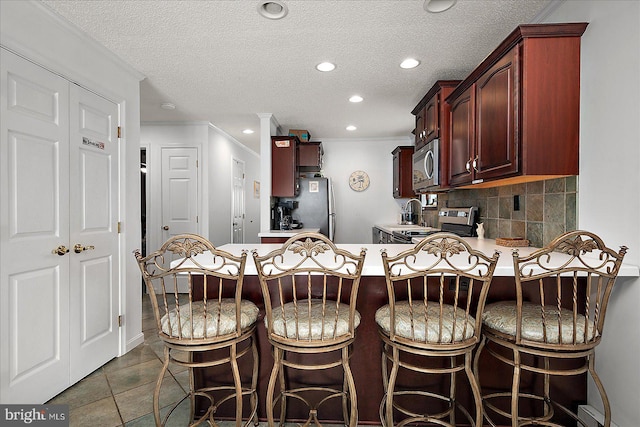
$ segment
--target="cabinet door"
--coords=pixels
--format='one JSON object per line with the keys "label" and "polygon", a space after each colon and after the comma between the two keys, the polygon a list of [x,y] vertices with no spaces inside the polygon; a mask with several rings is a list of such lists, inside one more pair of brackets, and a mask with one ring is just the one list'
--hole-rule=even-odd
{"label": "cabinet door", "polygon": [[474,153],[473,149],[474,137],[474,119],[473,86],[472,86],[455,99],[451,105],[450,116],[451,139],[449,149],[449,183],[453,185],[469,184],[473,178],[471,168]]}
{"label": "cabinet door", "polygon": [[299,154],[298,163],[299,167],[303,170],[310,171],[320,171],[322,167],[322,146],[320,142],[314,142],[308,143],[299,144],[298,149],[298,156]]}
{"label": "cabinet door", "polygon": [[298,139],[295,137],[272,137],[272,196],[277,197],[294,197],[298,194],[297,149]]}
{"label": "cabinet door", "polygon": [[518,142],[516,137],[517,119],[516,109],[517,105],[516,97],[519,92],[516,87],[518,69],[515,48],[485,73],[480,78],[476,84],[475,102],[476,106],[476,126],[475,179],[486,179],[507,176],[518,172]]}
{"label": "cabinet door", "polygon": [[416,115],[415,138],[415,145],[416,149],[420,149],[426,142],[425,138],[426,136],[425,123],[425,119],[426,109],[423,107]]}
{"label": "cabinet door", "polygon": [[413,166],[412,162],[412,158],[414,150],[414,146],[399,146],[392,152],[393,156],[393,194],[394,198],[410,198],[416,196],[413,190],[412,173]]}
{"label": "cabinet door", "polygon": [[439,133],[439,109],[438,94],[434,95],[426,105],[424,109],[424,120],[425,142],[426,143],[438,137]]}
{"label": "cabinet door", "polygon": [[400,171],[400,151],[394,151],[393,154],[393,198],[400,198],[400,186],[401,182]]}

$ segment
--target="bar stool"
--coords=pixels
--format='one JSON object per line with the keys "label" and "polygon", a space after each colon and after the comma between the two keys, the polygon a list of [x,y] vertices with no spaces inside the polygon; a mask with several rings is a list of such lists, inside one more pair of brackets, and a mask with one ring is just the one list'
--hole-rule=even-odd
{"label": "bar stool", "polygon": [[[380,418],[383,426],[403,426],[410,423],[425,422],[448,426],[456,426],[456,410],[460,411],[472,426],[482,426],[483,419],[480,392],[471,369],[472,353],[480,337],[482,311],[499,255],[496,251],[491,258],[471,248],[464,240],[451,233],[438,233],[425,238],[413,247],[395,256],[389,256],[384,249],[382,253],[389,303],[377,310],[375,318],[383,344],[382,361],[383,388],[385,393],[380,405]],[[461,371],[465,373],[472,392],[475,406],[474,416],[456,400],[456,374]],[[431,387],[416,384],[416,377],[431,379]],[[446,375],[445,381],[426,376],[420,374]],[[398,424],[394,423],[394,412],[404,417]],[[408,384],[401,388],[401,380]],[[402,376],[404,369],[410,374]],[[448,385],[444,391],[442,384]]]}
{"label": "bar stool", "polygon": [[[252,422],[257,425],[257,398],[258,356],[255,332],[258,313],[258,307],[250,301],[241,299],[247,252],[238,257],[217,249],[206,239],[191,233],[173,237],[166,241],[159,250],[143,258],[139,250],[135,254],[153,307],[159,338],[164,342],[164,364],[159,374],[154,392],[153,404],[156,427],[164,425],[178,405],[186,399],[190,398],[190,427],[207,422],[215,426],[214,416],[221,405],[228,401],[235,402],[235,426],[247,426]],[[190,387],[188,395],[170,409],[167,415],[161,420],[159,400],[161,384],[170,362],[188,368]],[[229,364],[232,379],[225,383],[203,388],[196,388],[193,370]],[[250,378],[243,380],[238,363],[246,354],[252,357]],[[204,414],[194,421],[196,396],[209,403]],[[246,397],[250,403],[245,412],[243,402]],[[247,421],[243,423],[243,416],[246,412]]]}
{"label": "bar stool", "polygon": [[[605,413],[605,426],[609,427],[611,422],[611,409],[604,387],[595,370],[595,348],[601,342],[608,301],[627,247],[621,247],[618,253],[606,247],[599,237],[587,231],[572,231],[558,237],[545,247],[525,256],[520,256],[517,250],[513,251],[516,300],[487,304],[483,316],[483,339],[474,360],[474,372],[480,381],[479,361],[483,351],[510,366],[513,372],[511,389],[507,391],[489,391],[483,397],[486,417],[492,426],[497,425],[490,416],[506,418],[512,427],[530,425],[561,426],[578,422],[576,410],[558,401],[557,397],[564,393],[551,394],[559,383],[551,383],[552,376],[564,378],[590,372],[603,401]],[[522,380],[525,374],[534,380]],[[536,383],[535,378],[540,378],[543,384]],[[556,408],[563,418],[558,420]],[[523,414],[525,407],[528,414]]]}
{"label": "bar stool", "polygon": [[[356,299],[365,256],[364,248],[357,255],[338,248],[325,236],[315,233],[300,233],[289,239],[279,248],[263,256],[254,251],[253,255],[263,293],[265,308],[265,324],[269,340],[272,345],[274,361],[267,389],[266,406],[268,426],[274,427],[274,406],[280,403],[279,425],[285,424],[288,403],[301,402],[308,415],[304,426],[313,423],[320,426],[320,419],[341,412],[345,426],[356,427],[358,419],[357,399],[354,380],[349,363],[352,344],[355,338],[355,331],[360,322],[360,315],[356,310]],[[342,371],[336,380],[336,369],[341,367]],[[338,407],[324,406],[336,401]],[[322,372],[313,379],[313,371]],[[279,381],[280,386],[277,394],[275,390]],[[332,384],[334,378],[339,385]]]}

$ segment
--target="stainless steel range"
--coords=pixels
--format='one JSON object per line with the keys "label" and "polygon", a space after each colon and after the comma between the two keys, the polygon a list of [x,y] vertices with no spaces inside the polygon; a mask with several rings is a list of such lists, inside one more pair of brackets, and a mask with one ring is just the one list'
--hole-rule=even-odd
{"label": "stainless steel range", "polygon": [[475,236],[477,223],[478,207],[466,207],[464,208],[444,208],[439,211],[438,216],[439,228],[428,227],[417,229],[397,230],[392,233],[393,243],[412,243],[412,238],[423,238],[427,236],[441,231],[454,233],[462,237],[470,237]]}

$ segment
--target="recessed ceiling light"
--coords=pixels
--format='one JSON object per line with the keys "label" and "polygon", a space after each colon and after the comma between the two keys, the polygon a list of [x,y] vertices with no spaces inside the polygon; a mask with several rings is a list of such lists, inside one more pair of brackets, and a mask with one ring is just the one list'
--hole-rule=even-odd
{"label": "recessed ceiling light", "polygon": [[406,58],[400,65],[400,67],[404,69],[409,69],[417,67],[420,63],[421,62],[413,58]]}
{"label": "recessed ceiling light", "polygon": [[288,10],[287,5],[280,1],[263,1],[258,4],[257,9],[260,15],[268,19],[276,20],[284,17],[288,14]]}
{"label": "recessed ceiling light", "polygon": [[251,129],[244,129],[242,132],[245,134],[252,134],[255,132]]}
{"label": "recessed ceiling light", "polygon": [[363,101],[363,98],[361,96],[357,95],[354,95],[349,98],[350,103],[351,102],[354,103],[358,103]]}
{"label": "recessed ceiling light", "polygon": [[168,102],[165,102],[160,105],[160,107],[163,109],[168,110],[172,110],[176,109],[176,105],[172,103]]}
{"label": "recessed ceiling light", "polygon": [[323,62],[316,65],[316,69],[320,71],[326,72],[334,70],[336,68],[335,64],[334,64],[330,62]]}
{"label": "recessed ceiling light", "polygon": [[350,125],[346,127],[346,130],[350,131],[354,131],[357,130],[357,127],[353,125]]}
{"label": "recessed ceiling light", "polygon": [[424,10],[428,12],[434,13],[438,13],[443,12],[451,8],[456,4],[457,0],[425,0],[424,5]]}

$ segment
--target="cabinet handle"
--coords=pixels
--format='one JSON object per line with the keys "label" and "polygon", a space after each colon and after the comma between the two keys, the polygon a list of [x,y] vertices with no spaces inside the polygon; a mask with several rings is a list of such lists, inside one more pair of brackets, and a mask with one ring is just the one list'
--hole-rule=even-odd
{"label": "cabinet handle", "polygon": [[466,162],[465,167],[467,172],[470,173],[471,173],[471,168],[470,164],[471,160],[470,158],[469,161]]}
{"label": "cabinet handle", "polygon": [[473,169],[477,172],[479,172],[478,167],[477,169],[478,156],[476,156],[473,160],[472,165]]}

